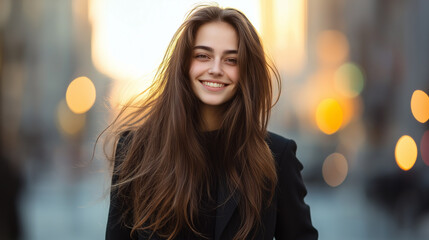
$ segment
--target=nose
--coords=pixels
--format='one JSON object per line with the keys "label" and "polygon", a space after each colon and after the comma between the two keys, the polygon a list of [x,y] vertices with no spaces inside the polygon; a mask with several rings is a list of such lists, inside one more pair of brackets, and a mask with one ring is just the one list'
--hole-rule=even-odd
{"label": "nose", "polygon": [[208,71],[209,74],[211,75],[218,76],[222,76],[223,74],[222,65],[221,67],[221,62],[220,60],[217,60],[213,61],[213,63],[211,67]]}

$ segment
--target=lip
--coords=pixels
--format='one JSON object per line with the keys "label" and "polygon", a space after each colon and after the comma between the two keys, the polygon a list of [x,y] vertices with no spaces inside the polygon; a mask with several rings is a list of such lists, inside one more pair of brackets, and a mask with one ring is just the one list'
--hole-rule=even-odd
{"label": "lip", "polygon": [[222,84],[226,85],[230,85],[229,84],[218,80],[210,80],[212,79],[204,80],[202,79],[198,81],[203,82],[210,82]]}
{"label": "lip", "polygon": [[[219,81],[215,80],[199,80],[199,81],[203,87],[209,91],[214,92],[221,91],[225,89],[229,84]],[[204,84],[202,83],[205,82],[211,82],[216,83],[223,84],[226,86],[222,87],[211,87]]]}

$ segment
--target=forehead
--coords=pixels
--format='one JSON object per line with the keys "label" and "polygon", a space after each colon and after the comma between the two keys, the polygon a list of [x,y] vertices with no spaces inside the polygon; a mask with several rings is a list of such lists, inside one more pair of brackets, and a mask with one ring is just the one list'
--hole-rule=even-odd
{"label": "forehead", "polygon": [[199,28],[196,34],[195,39],[195,46],[198,45],[206,46],[210,47],[214,49],[225,50],[237,50],[238,46],[238,37],[236,32],[234,28],[228,23],[219,21],[220,22],[212,22],[204,24]]}

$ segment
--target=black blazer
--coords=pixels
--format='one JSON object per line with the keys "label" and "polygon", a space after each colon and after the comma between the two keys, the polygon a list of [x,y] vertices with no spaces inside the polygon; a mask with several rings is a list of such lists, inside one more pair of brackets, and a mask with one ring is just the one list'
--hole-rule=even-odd
{"label": "black blazer", "polygon": [[[309,207],[305,204],[304,199],[307,193],[300,173],[303,167],[295,155],[297,147],[295,142],[270,132],[267,141],[277,164],[278,178],[278,183],[275,195],[271,205],[266,208],[262,213],[262,226],[258,229],[254,229],[255,239],[260,240],[271,240],[275,237],[276,240],[311,240],[318,238],[318,232],[312,225]],[[240,218],[237,206],[239,197],[237,193],[227,200],[230,195],[225,184],[218,185],[218,203],[228,201],[219,207],[216,214],[215,240],[227,240],[232,239],[240,225]],[[130,239],[130,229],[124,226],[120,221],[120,217],[121,213],[113,193],[111,195],[110,207],[106,231],[106,240]],[[149,238],[147,233],[139,232],[135,238],[139,240],[145,240]],[[162,239],[154,235],[151,239]]]}

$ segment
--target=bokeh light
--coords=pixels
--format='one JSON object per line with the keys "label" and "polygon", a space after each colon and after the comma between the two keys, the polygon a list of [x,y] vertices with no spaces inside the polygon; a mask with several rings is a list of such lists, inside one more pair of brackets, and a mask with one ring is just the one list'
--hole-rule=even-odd
{"label": "bokeh light", "polygon": [[412,113],[416,120],[422,123],[425,123],[429,118],[429,97],[424,91],[420,90],[415,90],[412,96],[411,101],[411,109]]}
{"label": "bokeh light", "polygon": [[334,30],[326,30],[321,33],[318,37],[317,42],[317,51],[320,62],[324,65],[334,66],[340,64],[347,59],[349,52],[349,45],[348,41],[346,37],[342,32]]}
{"label": "bokeh light", "polygon": [[423,135],[421,140],[420,145],[421,156],[425,164],[429,166],[429,130],[427,130]]}
{"label": "bokeh light", "polygon": [[334,99],[329,98],[322,101],[318,106],[316,112],[316,121],[317,125],[322,132],[329,135],[334,133],[341,127],[343,120],[343,111],[338,101]]}
{"label": "bokeh light", "polygon": [[361,70],[358,66],[353,63],[348,62],[350,63],[346,63],[339,67],[335,74],[335,87],[337,91],[341,94],[346,97],[353,98],[359,95],[363,89],[364,85],[364,78],[363,74]]}
{"label": "bokeh light", "polygon": [[65,100],[61,100],[57,107],[57,121],[60,132],[64,133],[66,135],[72,136],[77,134],[81,132],[84,127],[86,123],[86,115],[84,114],[76,114],[71,111],[68,107]]}
{"label": "bokeh light", "polygon": [[[318,105],[322,100],[332,96],[325,93],[328,92],[332,89],[327,82],[327,80],[329,84],[329,78],[333,75],[333,71],[317,71],[317,72],[309,76],[307,80],[306,80],[301,87],[296,89],[296,91],[290,91],[291,99],[300,99],[300,101],[295,101],[296,107],[300,111],[296,111],[301,123],[306,126],[311,126],[311,128],[304,128],[305,131],[310,130],[312,133],[314,130],[318,131],[319,129],[315,120],[315,113],[317,109]],[[291,116],[288,113],[287,116]],[[314,90],[317,89],[317,91]]]}
{"label": "bokeh light", "polygon": [[402,170],[407,171],[411,169],[414,165],[416,161],[418,152],[417,151],[417,147],[415,141],[410,136],[406,135],[403,135],[398,141],[396,145],[395,151],[395,155],[396,161],[398,165]]}
{"label": "bokeh light", "polygon": [[342,121],[340,129],[347,127],[352,122],[361,118],[364,107],[361,95],[353,98],[346,97],[335,90],[335,69],[327,68],[323,68],[308,77],[303,86],[294,91],[290,92],[293,98],[302,100],[294,103],[299,111],[296,111],[302,124],[311,127],[305,130],[320,130],[320,129],[315,120],[315,113],[316,113],[320,103],[324,100],[330,98],[335,99],[340,105],[342,112]]}
{"label": "bokeh light", "polygon": [[96,97],[96,90],[94,85],[90,79],[86,77],[78,77],[72,81],[69,85],[67,89],[66,96],[66,100],[67,104],[71,111],[77,114],[81,114],[87,112],[93,105],[95,101]]}
{"label": "bokeh light", "polygon": [[363,106],[362,99],[358,96],[359,97],[351,98],[344,98],[338,97],[338,99],[337,100],[341,107],[343,115],[343,121],[342,119],[341,129],[345,127],[351,122],[354,120],[358,119],[361,115],[363,110]]}
{"label": "bokeh light", "polygon": [[343,183],[347,176],[348,172],[348,164],[346,159],[342,154],[338,153],[333,153],[326,158],[323,164],[322,171],[323,177],[325,181],[329,186],[334,187],[338,186]]}

